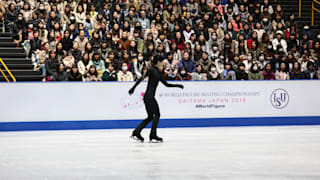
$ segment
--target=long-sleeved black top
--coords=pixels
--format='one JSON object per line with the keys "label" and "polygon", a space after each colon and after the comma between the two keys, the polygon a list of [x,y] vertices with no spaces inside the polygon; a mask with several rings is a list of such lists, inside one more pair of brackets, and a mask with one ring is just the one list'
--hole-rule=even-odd
{"label": "long-sleeved black top", "polygon": [[136,82],[132,89],[134,90],[144,78],[148,77],[149,78],[147,86],[147,90],[146,91],[145,96],[150,97],[154,97],[156,92],[157,87],[160,80],[166,87],[178,87],[182,88],[184,86],[177,84],[171,84],[166,81],[164,76],[157,67],[152,67],[139,79]]}

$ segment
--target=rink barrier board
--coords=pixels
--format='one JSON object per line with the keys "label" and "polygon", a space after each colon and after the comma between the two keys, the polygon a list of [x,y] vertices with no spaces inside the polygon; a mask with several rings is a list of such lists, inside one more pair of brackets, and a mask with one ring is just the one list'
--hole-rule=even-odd
{"label": "rink barrier board", "polygon": [[[159,123],[159,128],[181,128],[204,127],[224,127],[247,126],[279,126],[302,125],[320,125],[320,116],[308,116],[304,117],[259,117],[237,118],[214,118],[192,119],[161,119]],[[136,127],[142,120],[91,120],[89,121],[52,121],[30,122],[0,122],[0,131],[23,131],[56,130],[68,130],[103,129],[131,129]],[[146,127],[150,128],[151,123]]]}
{"label": "rink barrier board", "polygon": [[[316,96],[320,89],[320,81],[314,80],[297,80],[293,81],[191,81],[173,82],[184,84],[185,89],[167,88],[160,83],[157,91],[156,98],[160,106],[161,118],[159,128],[194,127],[244,126],[309,125],[320,125],[320,113],[319,108],[320,96]],[[147,84],[143,82],[136,90],[132,96],[127,95],[134,82],[96,82],[85,83],[79,82],[75,83],[63,82],[44,83],[40,82],[32,83],[1,83],[0,92],[1,101],[0,106],[0,131],[59,130],[102,129],[130,129],[135,127],[146,117],[146,113],[143,101],[144,92]],[[126,108],[127,103],[131,106]]]}

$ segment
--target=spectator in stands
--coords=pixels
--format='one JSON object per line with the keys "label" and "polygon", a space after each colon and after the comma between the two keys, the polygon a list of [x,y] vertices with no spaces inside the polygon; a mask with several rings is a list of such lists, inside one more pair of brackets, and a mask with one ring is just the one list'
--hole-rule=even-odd
{"label": "spectator in stands", "polygon": [[47,27],[48,31],[50,31],[54,29],[54,24],[56,23],[60,23],[60,20],[58,16],[57,16],[55,11],[51,11],[50,14],[49,18],[48,19],[46,25],[46,29]]}
{"label": "spectator in stands", "polygon": [[270,0],[263,0],[263,4],[261,6],[261,10],[263,13],[264,8],[268,8],[267,9],[268,14],[273,14],[274,10],[273,12],[273,8],[269,1]]}
{"label": "spectator in stands", "polygon": [[62,63],[63,59],[66,57],[67,53],[64,49],[63,51],[63,47],[62,43],[58,43],[56,46],[56,56],[59,63]]}
{"label": "spectator in stands", "polygon": [[75,60],[74,57],[73,57],[71,52],[68,52],[66,56],[67,57],[64,57],[62,61],[65,66],[67,70],[68,73],[74,65],[75,67],[76,62],[75,64]]}
{"label": "spectator in stands", "polygon": [[203,69],[202,65],[200,64],[199,63],[196,67],[196,71],[192,73],[191,79],[194,80],[207,80],[207,75]]}
{"label": "spectator in stands", "polygon": [[176,77],[176,80],[191,80],[191,78],[192,72],[191,74],[187,73],[186,69],[184,68],[186,67],[181,67],[178,71],[178,73]]}
{"label": "spectator in stands", "polygon": [[236,80],[236,74],[235,72],[232,68],[231,64],[230,63],[226,63],[224,69],[224,70],[222,74],[222,79],[225,80]]}
{"label": "spectator in stands", "polygon": [[203,68],[204,71],[207,72],[210,70],[210,67],[212,63],[212,62],[211,58],[210,60],[208,54],[205,50],[205,52],[202,52],[202,57],[199,61],[199,63]]}
{"label": "spectator in stands", "polygon": [[83,53],[86,52],[89,54],[89,59],[92,60],[93,60],[94,51],[93,51],[91,43],[89,43],[89,42],[85,44],[85,50],[81,52]]}
{"label": "spectator in stands", "polygon": [[294,62],[293,69],[292,73],[291,71],[290,74],[290,79],[294,80],[295,79],[304,79],[305,77],[303,72],[301,72],[301,66],[299,62]]}
{"label": "spectator in stands", "polygon": [[196,64],[194,60],[191,59],[189,53],[185,51],[183,54],[183,58],[180,61],[178,67],[180,70],[183,66],[189,76],[192,76],[192,73],[195,72],[196,68]]}
{"label": "spectator in stands", "polygon": [[41,67],[42,71],[42,75],[45,76],[46,76],[46,72],[45,63],[46,59],[49,57],[50,47],[48,43],[44,43],[43,48],[42,48],[39,50],[35,51],[32,57],[32,61],[34,66],[34,70],[39,70]]}
{"label": "spectator in stands", "polygon": [[303,53],[303,54],[299,60],[298,58],[298,62],[302,63],[301,64],[301,71],[303,71],[303,72],[307,70],[307,64],[310,60],[309,55],[308,57],[308,53]]}
{"label": "spectator in stands", "polygon": [[200,0],[198,12],[198,13],[202,18],[204,15],[205,14],[211,12],[210,6],[209,8],[207,1],[206,3],[206,0]]}
{"label": "spectator in stands", "polygon": [[[17,18],[13,21],[15,22],[10,22],[8,25],[14,41],[17,45],[18,46],[20,46],[20,43],[22,43],[26,34],[27,30],[27,25],[26,21],[25,21],[22,13],[18,13]],[[11,5],[10,7],[15,7]],[[9,16],[13,15],[11,14],[7,16]],[[11,13],[15,14],[14,12]],[[10,18],[12,17],[8,17]]]}
{"label": "spectator in stands", "polygon": [[[316,41],[313,46],[313,49],[311,51],[311,55],[312,59],[314,59],[316,63],[316,66],[319,67],[320,63],[319,65],[320,59],[320,40],[318,41]],[[320,35],[320,34],[318,35],[319,37]]]}
{"label": "spectator in stands", "polygon": [[53,77],[53,81],[67,81],[68,79],[68,74],[65,70],[65,67],[63,63],[60,63],[57,68],[57,71],[54,73]]}
{"label": "spectator in stands", "polygon": [[128,38],[128,33],[125,31],[124,31],[121,38],[118,40],[118,43],[120,43],[123,50],[127,50],[130,45],[130,41],[131,42]]}
{"label": "spectator in stands", "polygon": [[314,67],[314,63],[310,61],[307,63],[307,70],[304,71],[305,79],[314,79],[316,75],[315,69]]}
{"label": "spectator in stands", "polygon": [[102,79],[104,81],[117,81],[117,74],[112,63],[108,63],[107,65],[107,69],[106,70],[103,74]]}
{"label": "spectator in stands", "polygon": [[136,79],[138,79],[142,77],[144,68],[148,67],[147,66],[147,65],[144,58],[142,53],[139,53],[137,58],[134,62],[133,64],[134,68],[134,72]]}
{"label": "spectator in stands", "polygon": [[70,33],[69,30],[65,30],[64,33],[64,35],[60,42],[61,42],[63,46],[63,50],[67,51],[68,52],[72,47],[72,42],[73,42],[70,37]]}
{"label": "spectator in stands", "polygon": [[287,70],[286,64],[285,62],[281,62],[280,65],[280,69],[276,71],[275,76],[276,80],[288,80],[290,79],[289,72]]}
{"label": "spectator in stands", "polygon": [[170,80],[174,80],[176,78],[178,71],[178,64],[180,59],[174,59],[174,53],[172,52],[170,52],[167,54],[167,58],[164,64],[164,70],[167,75],[167,79]]}
{"label": "spectator in stands", "polygon": [[79,47],[79,50],[84,51],[85,51],[85,45],[89,42],[87,37],[85,37],[85,33],[84,30],[81,30],[79,34],[80,35],[76,37],[74,41],[74,42],[78,43]]}
{"label": "spectator in stands", "polygon": [[286,42],[283,38],[283,32],[279,30],[276,33],[276,37],[272,42],[272,46],[273,44],[274,51],[278,51],[282,52],[281,51],[285,53],[286,55],[287,53],[287,44]]}
{"label": "spectator in stands", "polygon": [[89,69],[93,64],[92,62],[89,58],[89,54],[85,52],[82,57],[82,60],[77,63],[78,68],[80,73],[82,74],[83,78],[84,81],[87,76],[87,74],[89,70]]}
{"label": "spectator in stands", "polygon": [[79,4],[75,10],[74,12],[75,16],[75,19],[77,23],[80,23],[84,24],[85,23],[86,15],[85,11],[82,4]]}
{"label": "spectator in stands", "polygon": [[292,51],[290,50],[294,47],[298,47],[299,42],[296,38],[296,34],[295,33],[291,33],[288,40],[286,41],[288,42],[287,45],[288,45],[287,50],[290,51]]}
{"label": "spectator in stands", "polygon": [[71,48],[69,51],[73,56],[75,60],[76,64],[77,63],[81,60],[83,55],[82,54],[81,50],[79,50],[79,44],[77,42],[73,42],[72,50]]}
{"label": "spectator in stands", "polygon": [[248,80],[248,73],[246,73],[245,68],[245,64],[241,63],[241,65],[240,63],[236,72],[236,80]]}
{"label": "spectator in stands", "polygon": [[40,50],[42,46],[42,43],[40,39],[39,38],[39,31],[35,31],[34,34],[33,40],[32,38],[30,41],[30,45],[31,47],[30,52],[30,56],[31,58],[31,54],[38,50]]}
{"label": "spectator in stands", "polygon": [[238,65],[239,66],[241,62],[240,63],[240,58],[237,54],[233,59],[233,61],[231,61],[231,65],[233,69],[238,69]]}
{"label": "spectator in stands", "polygon": [[45,24],[43,20],[40,20],[39,25],[38,23],[39,38],[43,43],[49,42],[48,41],[48,37],[47,39],[48,35],[48,31],[45,27]]}
{"label": "spectator in stands", "polygon": [[[17,11],[15,3],[10,3],[8,6],[8,10],[6,12],[4,16],[6,23],[6,24],[11,25],[12,25],[16,22],[16,18],[18,14],[18,9]],[[21,20],[23,19],[23,13],[22,15],[21,13],[22,16],[20,16],[21,18],[19,19],[19,16],[18,19],[19,20]]]}
{"label": "spectator in stands", "polygon": [[267,63],[265,66],[264,71],[262,73],[265,81],[266,80],[275,80],[275,76],[273,72],[272,71],[272,67],[270,63]]}
{"label": "spectator in stands", "polygon": [[243,28],[243,26],[241,22],[241,16],[243,16],[239,13],[236,13],[234,19],[232,21],[233,28],[235,32],[240,32]]}
{"label": "spectator in stands", "polygon": [[264,78],[262,72],[260,70],[259,65],[258,63],[254,63],[251,67],[251,68],[248,74],[248,79],[251,80],[264,80]]}
{"label": "spectator in stands", "polygon": [[150,29],[150,21],[147,17],[146,19],[146,12],[144,11],[140,11],[140,15],[138,19],[138,20],[140,23],[142,27],[143,33],[145,30],[146,29]]}
{"label": "spectator in stands", "polygon": [[262,21],[262,28],[269,34],[271,34],[273,30],[272,24],[269,17],[264,17]]}
{"label": "spectator in stands", "polygon": [[210,80],[221,80],[221,75],[218,71],[215,64],[213,63],[212,63],[209,68],[208,74],[207,75],[207,79]]}
{"label": "spectator in stands", "polygon": [[27,23],[32,24],[34,30],[38,30],[39,26],[38,27],[40,20],[38,14],[35,12],[33,12],[32,15],[32,19],[28,21],[30,22]]}
{"label": "spectator in stands", "polygon": [[96,71],[98,72],[98,77],[102,77],[102,76],[105,71],[105,64],[103,60],[101,59],[100,55],[97,51],[93,53],[93,58],[92,62],[95,67],[96,67]]}
{"label": "spectator in stands", "polygon": [[98,72],[96,68],[97,67],[93,65],[92,64],[89,68],[87,75],[85,79],[85,81],[101,81],[101,79],[98,74]]}
{"label": "spectator in stands", "polygon": [[121,68],[121,70],[117,73],[118,81],[134,81],[133,76],[133,74],[129,71],[128,70],[128,64],[124,62],[123,61]]}
{"label": "spectator in stands", "polygon": [[50,81],[53,80],[54,76],[55,72],[56,73],[59,62],[58,61],[56,58],[56,52],[53,50],[52,49],[49,53],[49,57],[45,60],[46,76],[46,80]]}

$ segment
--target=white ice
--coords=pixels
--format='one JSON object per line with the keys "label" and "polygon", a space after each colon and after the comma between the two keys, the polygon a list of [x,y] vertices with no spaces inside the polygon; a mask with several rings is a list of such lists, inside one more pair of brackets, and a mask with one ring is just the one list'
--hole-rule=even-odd
{"label": "white ice", "polygon": [[[164,138],[164,143],[158,144],[133,142],[129,137],[132,130],[93,130],[71,131],[44,131],[22,132],[0,132],[0,180],[9,180],[13,179],[24,180],[47,180],[91,179],[116,180],[120,179],[145,180],[186,180],[193,179],[197,180],[216,179],[243,179],[247,180],[270,179],[320,179],[320,126],[276,126],[272,127],[231,127],[209,128],[178,128],[159,129],[158,134]],[[142,135],[147,138],[150,129],[145,129]]]}

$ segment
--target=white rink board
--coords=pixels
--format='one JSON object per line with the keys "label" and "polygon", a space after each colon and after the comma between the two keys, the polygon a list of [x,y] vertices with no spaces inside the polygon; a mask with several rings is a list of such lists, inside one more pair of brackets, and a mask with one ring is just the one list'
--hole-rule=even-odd
{"label": "white rink board", "polygon": [[[309,116],[320,116],[319,106],[320,96],[318,96],[320,88],[320,81],[197,81],[181,82],[175,81],[169,83],[181,83],[185,86],[184,90],[176,88],[167,88],[160,84],[157,90],[156,98],[159,104],[161,113],[161,118],[168,119],[201,118],[264,117]],[[0,122],[40,121],[107,120],[126,120],[143,119],[146,115],[145,109],[142,98],[146,87],[146,83],[141,83],[132,96],[127,95],[134,82],[126,82],[73,83],[14,83],[6,84],[2,83],[0,87],[1,100],[0,109]],[[277,102],[273,100],[280,100],[281,92],[284,97],[281,102],[281,106],[277,108]],[[282,90],[275,91],[277,88]]]}

